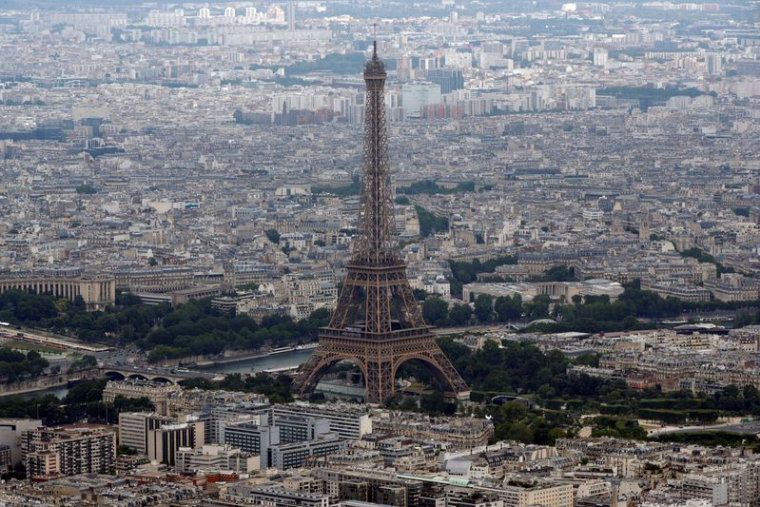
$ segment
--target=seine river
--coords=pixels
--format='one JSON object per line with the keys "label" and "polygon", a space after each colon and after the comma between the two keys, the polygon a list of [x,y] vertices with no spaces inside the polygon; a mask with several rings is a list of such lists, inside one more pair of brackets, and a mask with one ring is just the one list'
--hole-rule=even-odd
{"label": "seine river", "polygon": [[[227,374],[234,373],[254,373],[269,369],[288,368],[296,367],[307,360],[313,351],[313,349],[307,349],[305,350],[296,350],[259,358],[247,359],[222,364],[210,365],[201,368],[202,370]],[[48,394],[53,394],[59,398],[63,398],[69,390],[66,386],[62,386],[18,395],[24,399],[30,399]]]}

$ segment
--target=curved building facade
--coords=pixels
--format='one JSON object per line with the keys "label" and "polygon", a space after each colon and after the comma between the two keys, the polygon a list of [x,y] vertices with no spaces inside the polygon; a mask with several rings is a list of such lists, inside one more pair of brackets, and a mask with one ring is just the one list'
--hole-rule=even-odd
{"label": "curved building facade", "polygon": [[26,291],[38,294],[49,294],[59,298],[65,298],[73,301],[78,295],[82,297],[89,311],[102,310],[107,306],[115,304],[116,288],[115,278],[111,275],[103,274],[83,275],[74,277],[38,276],[31,275],[22,277],[0,277],[0,294],[13,289]]}

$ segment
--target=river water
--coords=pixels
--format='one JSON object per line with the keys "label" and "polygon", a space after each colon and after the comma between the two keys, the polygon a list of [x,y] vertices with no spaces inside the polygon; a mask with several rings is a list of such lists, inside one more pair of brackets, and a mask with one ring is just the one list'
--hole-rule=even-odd
{"label": "river water", "polygon": [[[288,368],[292,368],[296,367],[307,360],[312,353],[314,349],[306,349],[304,350],[295,350],[258,358],[247,359],[221,364],[209,365],[199,369],[207,371],[223,374],[240,373],[255,373],[271,369]],[[65,386],[61,386],[17,395],[22,398],[28,400],[50,394],[52,394],[61,399],[66,395],[69,389]]]}

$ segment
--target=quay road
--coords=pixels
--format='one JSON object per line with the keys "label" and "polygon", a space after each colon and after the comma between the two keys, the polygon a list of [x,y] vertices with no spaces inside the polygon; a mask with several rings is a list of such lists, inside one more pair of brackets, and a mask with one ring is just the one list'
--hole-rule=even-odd
{"label": "quay road", "polygon": [[752,435],[756,436],[760,435],[760,420],[753,420],[741,422],[740,418],[736,417],[731,421],[720,424],[704,426],[691,425],[689,426],[667,426],[647,431],[649,436],[653,436],[681,433],[692,433],[713,432],[718,431],[737,434]]}
{"label": "quay road", "polygon": [[441,337],[446,336],[451,336],[466,333],[486,333],[502,331],[514,331],[516,328],[513,324],[511,328],[509,324],[496,324],[492,325],[479,325],[463,327],[433,328],[434,335]]}
{"label": "quay road", "polygon": [[8,326],[6,323],[0,323],[0,339],[18,341],[41,345],[59,350],[89,354],[93,354],[105,352],[112,349],[110,347],[98,344],[89,344],[77,341],[71,338],[35,329]]}

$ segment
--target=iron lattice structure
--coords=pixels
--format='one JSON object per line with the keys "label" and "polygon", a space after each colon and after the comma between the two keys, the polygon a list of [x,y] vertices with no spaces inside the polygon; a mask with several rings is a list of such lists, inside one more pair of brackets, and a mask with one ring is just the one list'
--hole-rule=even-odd
{"label": "iron lattice structure", "polygon": [[438,384],[448,396],[466,398],[470,390],[436,342],[431,329],[425,322],[406,276],[406,263],[398,256],[394,239],[394,217],[385,116],[384,87],[386,76],[384,63],[377,57],[376,41],[372,58],[367,62],[364,73],[366,88],[362,209],[359,221],[359,236],[347,268],[347,274],[330,324],[321,330],[318,347],[308,361],[302,365],[295,380],[294,389],[301,395],[308,395],[329,367],[339,361],[348,360],[359,366],[364,374],[366,390],[365,401],[378,404],[395,393],[395,375],[400,365],[411,360],[421,360],[434,375]]}

